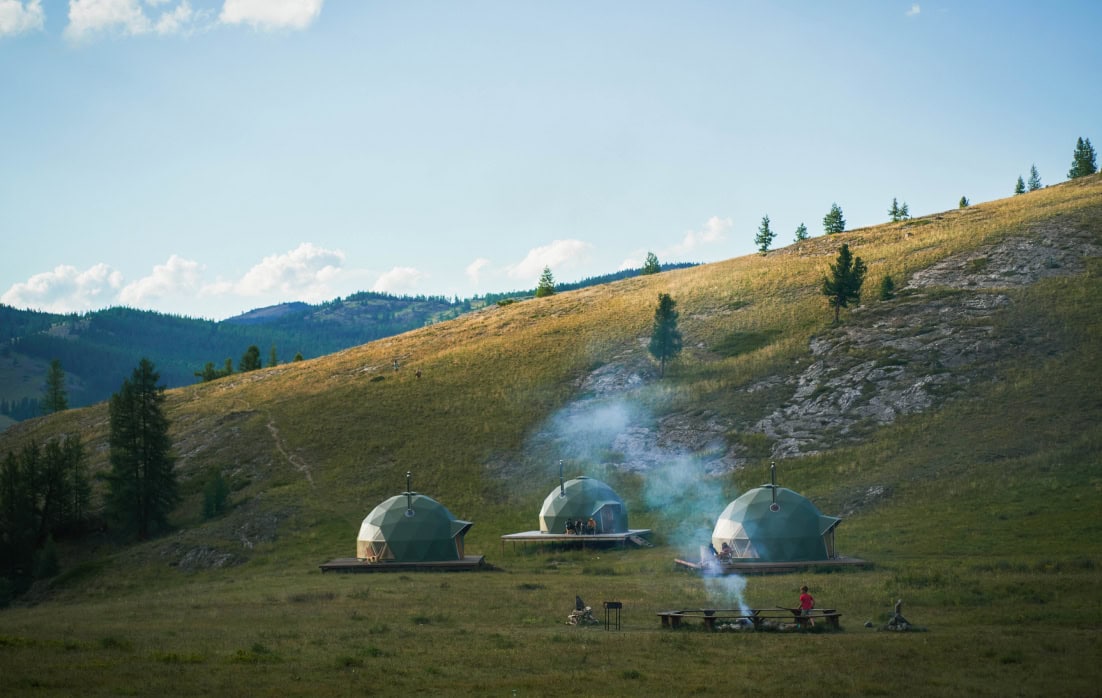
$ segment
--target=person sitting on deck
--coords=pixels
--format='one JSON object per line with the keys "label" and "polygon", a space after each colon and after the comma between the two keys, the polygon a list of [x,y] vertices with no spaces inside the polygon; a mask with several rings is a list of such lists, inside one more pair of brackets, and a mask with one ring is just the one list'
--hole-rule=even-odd
{"label": "person sitting on deck", "polygon": [[590,517],[587,522],[586,526],[586,530],[588,534],[592,535],[596,533],[596,523],[594,519]]}
{"label": "person sitting on deck", "polygon": [[575,526],[573,521],[568,520],[565,525],[565,535],[572,535],[576,534]]}
{"label": "person sitting on deck", "polygon": [[724,542],[721,547],[721,550],[719,554],[719,557],[724,560],[730,560],[732,556],[732,550],[730,546],[727,542]]}

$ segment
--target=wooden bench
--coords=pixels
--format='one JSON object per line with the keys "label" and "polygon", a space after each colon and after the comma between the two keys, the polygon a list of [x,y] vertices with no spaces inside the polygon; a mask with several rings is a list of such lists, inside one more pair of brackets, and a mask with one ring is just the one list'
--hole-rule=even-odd
{"label": "wooden bench", "polygon": [[841,614],[834,609],[812,609],[809,613],[805,615],[800,608],[777,607],[791,613],[797,625],[803,628],[813,625],[815,620],[824,619],[832,628],[839,629],[839,619]]}
{"label": "wooden bench", "polygon": [[662,611],[657,613],[663,627],[679,628],[684,619],[699,618],[706,629],[714,630],[718,621],[738,622],[743,621],[751,623],[756,629],[760,629],[763,624],[769,621],[783,622],[788,620],[801,628],[806,628],[813,624],[811,620],[824,619],[832,628],[838,628],[840,614],[834,609],[813,609],[810,615],[803,615],[799,609],[780,607],[774,609],[690,609]]}

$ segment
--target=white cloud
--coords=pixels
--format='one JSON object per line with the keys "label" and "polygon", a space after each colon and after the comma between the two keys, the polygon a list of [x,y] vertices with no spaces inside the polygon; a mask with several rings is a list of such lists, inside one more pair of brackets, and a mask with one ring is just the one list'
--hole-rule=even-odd
{"label": "white cloud", "polygon": [[194,297],[200,286],[200,273],[202,269],[200,263],[172,255],[164,265],[156,265],[151,275],[126,285],[118,294],[119,302],[129,306],[143,308],[151,308],[158,301],[171,297],[184,295]]}
{"label": "white cloud", "polygon": [[[162,13],[155,24],[155,31],[162,35],[180,34],[186,32],[196,16],[187,0],[183,0],[175,9]],[[166,0],[155,0],[160,5]],[[154,0],[146,0],[152,5]]]}
{"label": "white cloud", "polygon": [[219,18],[223,24],[247,24],[257,29],[269,30],[278,29],[303,29],[310,25],[320,14],[324,0],[226,0]]}
{"label": "white cloud", "polygon": [[13,35],[36,30],[41,30],[44,26],[44,14],[41,4],[41,0],[30,0],[26,2],[19,0],[0,0],[0,36]]}
{"label": "white cloud", "polygon": [[660,257],[665,256],[678,256],[693,252],[704,246],[722,242],[726,239],[726,234],[733,226],[732,218],[721,218],[712,215],[705,223],[702,229],[686,231],[680,243],[664,251]]}
{"label": "white cloud", "polygon": [[906,11],[905,15],[908,17],[913,17],[919,15],[921,12],[921,8],[919,4],[915,3]]}
{"label": "white cloud", "polygon": [[482,271],[491,264],[490,260],[485,258],[480,257],[471,262],[465,269],[465,274],[472,284],[476,286],[480,283]]}
{"label": "white cloud", "polygon": [[395,267],[380,276],[372,288],[374,292],[399,294],[405,292],[414,291],[419,283],[426,278],[426,274],[412,267]]}
{"label": "white cloud", "polygon": [[64,33],[71,40],[80,40],[95,34],[116,32],[126,35],[139,35],[153,33],[164,35],[185,33],[199,17],[192,9],[189,0],[181,0],[175,4],[170,0],[69,0],[69,22]]}
{"label": "white cloud", "polygon": [[66,35],[74,39],[80,39],[97,32],[117,31],[132,35],[147,33],[152,29],[152,24],[143,11],[138,0],[70,0],[69,9],[69,23],[65,30]]}
{"label": "white cloud", "polygon": [[587,260],[589,251],[594,247],[589,243],[572,239],[566,240],[556,240],[548,245],[531,249],[524,259],[518,263],[508,267],[507,272],[509,277],[529,282],[534,285],[545,267],[549,267],[554,274],[562,268],[570,268],[578,265]]}
{"label": "white cloud", "polygon": [[[331,294],[330,284],[340,275],[345,256],[342,251],[324,249],[309,243],[302,243],[296,249],[284,254],[265,257],[232,286],[233,291],[244,296],[260,296],[277,293],[287,298],[298,300],[315,301],[329,298]],[[224,284],[216,283],[203,289],[204,294],[209,295],[225,290]]]}
{"label": "white cloud", "polygon": [[16,307],[27,308],[58,313],[78,312],[107,306],[114,302],[116,293],[122,285],[123,279],[122,274],[101,263],[83,271],[68,265],[60,265],[52,271],[34,275],[28,281],[14,285],[0,297],[0,302]]}

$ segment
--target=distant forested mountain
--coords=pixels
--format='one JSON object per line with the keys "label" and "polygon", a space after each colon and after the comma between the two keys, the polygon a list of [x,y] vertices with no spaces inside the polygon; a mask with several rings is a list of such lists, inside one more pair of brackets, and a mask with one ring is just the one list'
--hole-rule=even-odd
{"label": "distant forested mountain", "polygon": [[[80,314],[57,314],[17,309],[0,304],[0,415],[20,420],[36,416],[49,361],[59,359],[64,370],[70,407],[80,407],[104,400],[117,390],[142,357],[151,359],[159,372],[163,384],[171,388],[196,382],[208,362],[221,371],[229,361],[235,371],[249,346],[258,347],[262,366],[268,366],[273,349],[279,364],[289,362],[297,355],[313,358],[445,320],[502,300],[532,296],[532,289],[450,300],[441,296],[401,296],[372,292],[360,292],[318,304],[295,302],[256,309],[220,322],[119,307]],[[640,274],[638,268],[556,286],[562,291],[600,284]],[[664,265],[664,270],[692,264]]]}

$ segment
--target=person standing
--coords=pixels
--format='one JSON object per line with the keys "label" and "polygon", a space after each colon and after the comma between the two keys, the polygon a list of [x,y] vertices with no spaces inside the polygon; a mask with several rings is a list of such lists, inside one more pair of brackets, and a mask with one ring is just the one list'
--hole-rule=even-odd
{"label": "person standing", "polygon": [[814,621],[810,618],[811,612],[815,606],[815,602],[814,598],[809,592],[808,585],[803,585],[800,589],[801,593],[799,599],[800,616],[807,617],[807,625],[814,625]]}

